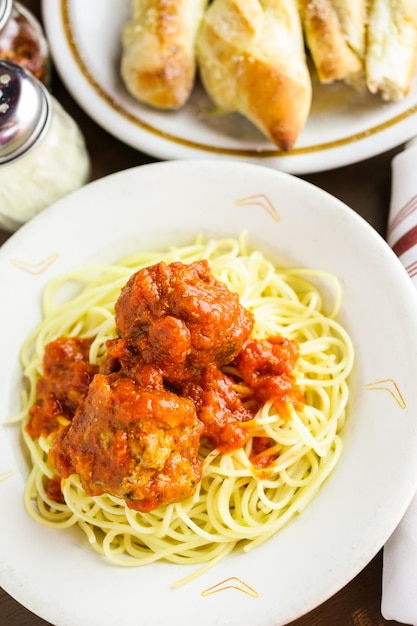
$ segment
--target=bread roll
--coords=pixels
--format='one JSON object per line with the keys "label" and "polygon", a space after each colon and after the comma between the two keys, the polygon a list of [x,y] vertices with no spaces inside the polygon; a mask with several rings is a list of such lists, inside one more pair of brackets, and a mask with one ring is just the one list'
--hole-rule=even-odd
{"label": "bread roll", "polygon": [[311,103],[311,82],[306,62],[301,24],[296,0],[214,0],[206,12],[197,39],[197,55],[201,79],[207,92],[219,109],[225,112],[239,112],[250,120],[277,146],[286,151],[292,148],[309,114]]}
{"label": "bread roll", "polygon": [[364,83],[364,67],[366,40],[366,0],[299,0],[300,9],[306,42],[311,54],[320,82],[324,84],[342,80],[353,85],[359,85]]}
{"label": "bread roll", "polygon": [[368,32],[368,45],[366,59],[366,73],[368,89],[373,93],[381,93],[383,99],[396,101],[405,97],[409,92],[416,65],[417,51],[417,0],[371,0],[370,5]]}
{"label": "bread roll", "polygon": [[133,0],[131,21],[125,25],[122,37],[121,75],[129,92],[140,101],[159,109],[178,109],[185,104],[192,90],[196,71],[195,38],[208,0]]}

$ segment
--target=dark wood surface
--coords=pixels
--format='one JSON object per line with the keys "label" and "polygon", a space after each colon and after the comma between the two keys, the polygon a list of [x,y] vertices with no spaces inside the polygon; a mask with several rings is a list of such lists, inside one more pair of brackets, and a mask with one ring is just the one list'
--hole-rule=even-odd
{"label": "dark wood surface", "polygon": [[[324,189],[340,199],[350,206],[369,222],[379,232],[385,237],[389,205],[391,182],[391,161],[395,154],[401,150],[400,147],[386,153],[356,164],[329,171],[301,177]],[[335,595],[310,613],[293,622],[290,626],[381,626],[385,624],[395,626],[398,622],[388,621],[383,618],[380,610],[381,596],[382,550],[357,576]],[[57,74],[53,71],[52,80],[52,90],[54,95],[77,122],[85,136],[92,163],[91,179],[97,179],[117,171],[157,160],[125,145],[102,129],[82,111],[66,90]],[[0,626],[48,626],[48,622],[32,614],[0,588]],[[41,20],[40,0],[21,0],[37,17]],[[8,234],[0,231],[0,244],[7,240]]]}

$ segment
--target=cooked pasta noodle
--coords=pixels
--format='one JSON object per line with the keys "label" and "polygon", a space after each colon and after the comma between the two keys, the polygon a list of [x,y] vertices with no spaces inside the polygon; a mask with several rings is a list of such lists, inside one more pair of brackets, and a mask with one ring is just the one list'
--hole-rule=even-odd
{"label": "cooked pasta noodle", "polygon": [[[350,336],[336,319],[341,305],[341,291],[337,278],[324,272],[307,269],[277,268],[258,251],[249,251],[244,236],[238,239],[204,240],[199,238],[191,245],[160,252],[134,254],[110,266],[98,266],[79,269],[50,281],[43,294],[43,320],[25,341],[21,355],[23,370],[28,382],[23,399],[21,413],[14,419],[26,422],[29,408],[36,400],[36,382],[42,374],[42,362],[45,344],[60,336],[93,337],[89,360],[95,362],[104,353],[106,340],[115,337],[114,305],[124,284],[134,271],[160,261],[189,263],[204,258],[208,260],[214,275],[239,294],[241,304],[252,312],[255,320],[252,336],[259,339],[279,334],[298,341],[300,354],[296,367],[296,384],[304,394],[306,402],[301,411],[289,406],[290,416],[281,417],[272,403],[267,402],[257,411],[255,437],[269,437],[275,443],[269,452],[274,456],[266,474],[251,464],[252,438],[241,448],[229,454],[202,448],[204,474],[195,494],[184,501],[166,505],[147,513],[129,509],[122,500],[110,495],[90,496],[85,493],[75,473],[61,482],[65,505],[49,499],[44,485],[55,474],[46,457],[53,442],[42,436],[34,442],[23,428],[23,436],[30,453],[32,466],[25,493],[25,506],[34,519],[51,527],[66,528],[76,525],[84,532],[91,547],[117,565],[138,566],[164,559],[173,563],[200,564],[204,570],[239,546],[245,551],[251,550],[270,537],[292,518],[304,510],[338,462],[342,448],[340,433],[344,424],[349,393],[347,378],[352,368],[354,353]],[[333,308],[326,312],[320,289],[315,284],[324,282],[332,288]]]}

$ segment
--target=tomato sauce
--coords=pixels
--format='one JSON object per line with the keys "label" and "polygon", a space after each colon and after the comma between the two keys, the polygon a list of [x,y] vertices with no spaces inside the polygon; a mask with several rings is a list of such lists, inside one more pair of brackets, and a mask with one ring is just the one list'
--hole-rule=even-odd
{"label": "tomato sauce", "polygon": [[299,350],[297,342],[288,339],[281,336],[273,336],[263,340],[248,340],[235,359],[234,363],[246,384],[252,389],[254,396],[260,405],[269,401],[284,410],[289,403],[300,406],[304,403],[304,395],[295,389],[295,382],[293,373],[296,362],[299,356]]}
{"label": "tomato sauce", "polygon": [[98,367],[89,362],[89,350],[93,340],[73,337],[55,339],[46,346],[43,361],[44,376],[38,380],[36,392],[37,396],[36,402],[29,411],[30,416],[26,429],[29,434],[34,440],[42,435],[47,436],[68,424],[72,419],[79,404],[86,394],[93,376],[98,372]]}

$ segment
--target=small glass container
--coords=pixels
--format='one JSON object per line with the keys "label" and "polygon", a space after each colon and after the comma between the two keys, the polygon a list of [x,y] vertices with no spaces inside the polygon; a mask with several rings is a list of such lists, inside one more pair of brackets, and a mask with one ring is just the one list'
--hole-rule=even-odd
{"label": "small glass container", "polygon": [[45,84],[49,84],[50,78],[50,70],[49,47],[41,26],[33,14],[18,2],[11,0],[0,0],[0,58],[12,61],[25,67],[37,78]]}
{"label": "small glass container", "polygon": [[62,197],[78,188],[87,182],[90,170],[90,161],[83,136],[77,125],[42,83],[23,67],[10,61],[0,60],[0,228],[12,233],[35,215]]}

